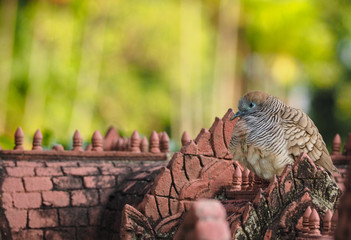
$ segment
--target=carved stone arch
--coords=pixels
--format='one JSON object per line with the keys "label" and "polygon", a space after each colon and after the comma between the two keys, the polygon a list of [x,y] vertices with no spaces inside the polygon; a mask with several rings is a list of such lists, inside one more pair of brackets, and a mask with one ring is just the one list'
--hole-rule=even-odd
{"label": "carved stone arch", "polygon": [[[209,130],[203,129],[194,140],[190,140],[187,145],[183,146],[180,151],[174,154],[167,167],[163,168],[156,178],[150,191],[145,195],[143,200],[134,211],[131,206],[126,207],[124,213],[124,223],[127,222],[136,229],[145,229],[150,239],[172,239],[182,221],[185,212],[190,209],[192,203],[201,198],[210,198],[220,200],[226,209],[233,239],[260,239],[264,236],[269,239],[295,238],[298,231],[296,227],[297,222],[307,207],[312,206],[323,216],[328,209],[334,212],[340,193],[337,185],[325,171],[317,166],[305,153],[293,164],[286,167],[281,176],[270,181],[268,186],[253,174],[247,175],[245,181],[236,175],[238,168],[242,171],[241,167],[232,157],[228,150],[231,136],[236,121],[228,121],[234,110],[229,109],[222,119],[216,118],[213,124]],[[134,236],[134,239],[147,239]],[[136,221],[135,212],[138,217]]]}
{"label": "carved stone arch", "polygon": [[[225,187],[231,186],[233,182],[233,175],[235,168],[238,164],[234,162],[230,153],[227,147],[230,141],[232,131],[237,121],[230,121],[230,116],[235,113],[230,108],[222,119],[216,117],[213,124],[209,130],[202,129],[196,138],[192,140],[186,145],[182,147],[180,151],[174,154],[167,167],[162,170],[156,178],[149,193],[145,195],[144,199],[137,209],[144,215],[147,222],[154,229],[156,238],[164,238],[171,239],[179,225],[184,212],[188,210],[193,201],[202,198],[221,198]],[[126,218],[129,212],[126,211]]]}

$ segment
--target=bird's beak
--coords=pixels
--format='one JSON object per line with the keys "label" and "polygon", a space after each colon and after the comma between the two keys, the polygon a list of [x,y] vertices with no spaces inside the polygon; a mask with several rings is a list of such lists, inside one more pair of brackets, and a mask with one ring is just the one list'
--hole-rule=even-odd
{"label": "bird's beak", "polygon": [[240,117],[240,116],[242,112],[240,110],[234,114],[230,119],[230,121],[234,120],[235,118]]}

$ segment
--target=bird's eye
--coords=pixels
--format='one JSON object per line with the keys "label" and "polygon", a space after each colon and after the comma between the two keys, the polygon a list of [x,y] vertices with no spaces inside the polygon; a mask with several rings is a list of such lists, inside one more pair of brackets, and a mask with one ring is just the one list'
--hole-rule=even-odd
{"label": "bird's eye", "polygon": [[250,109],[256,106],[256,104],[252,102],[249,104],[249,109]]}

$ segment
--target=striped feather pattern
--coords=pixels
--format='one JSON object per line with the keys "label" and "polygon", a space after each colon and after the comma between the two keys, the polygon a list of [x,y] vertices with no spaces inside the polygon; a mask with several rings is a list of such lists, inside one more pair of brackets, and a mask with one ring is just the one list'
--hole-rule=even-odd
{"label": "striped feather pattern", "polygon": [[[239,102],[239,109],[243,112],[233,131],[229,149],[232,153],[235,159],[240,161],[252,171],[262,178],[269,180],[273,178],[274,174],[280,175],[286,165],[293,162],[302,152],[306,152],[310,158],[329,172],[336,171],[321,135],[311,119],[303,111],[287,106],[280,100],[272,96],[264,97],[255,96],[256,106],[253,110],[247,108],[253,97],[249,98],[246,94]],[[260,94],[260,92],[248,93],[254,95]]]}

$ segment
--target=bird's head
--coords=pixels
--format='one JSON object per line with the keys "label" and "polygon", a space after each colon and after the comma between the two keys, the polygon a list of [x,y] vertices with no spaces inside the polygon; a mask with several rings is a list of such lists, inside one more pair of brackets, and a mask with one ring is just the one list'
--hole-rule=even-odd
{"label": "bird's head", "polygon": [[233,120],[238,117],[242,117],[253,113],[259,111],[263,104],[268,98],[270,95],[266,93],[259,91],[253,91],[244,95],[240,100],[238,104],[238,112],[237,112],[232,116],[230,120]]}

